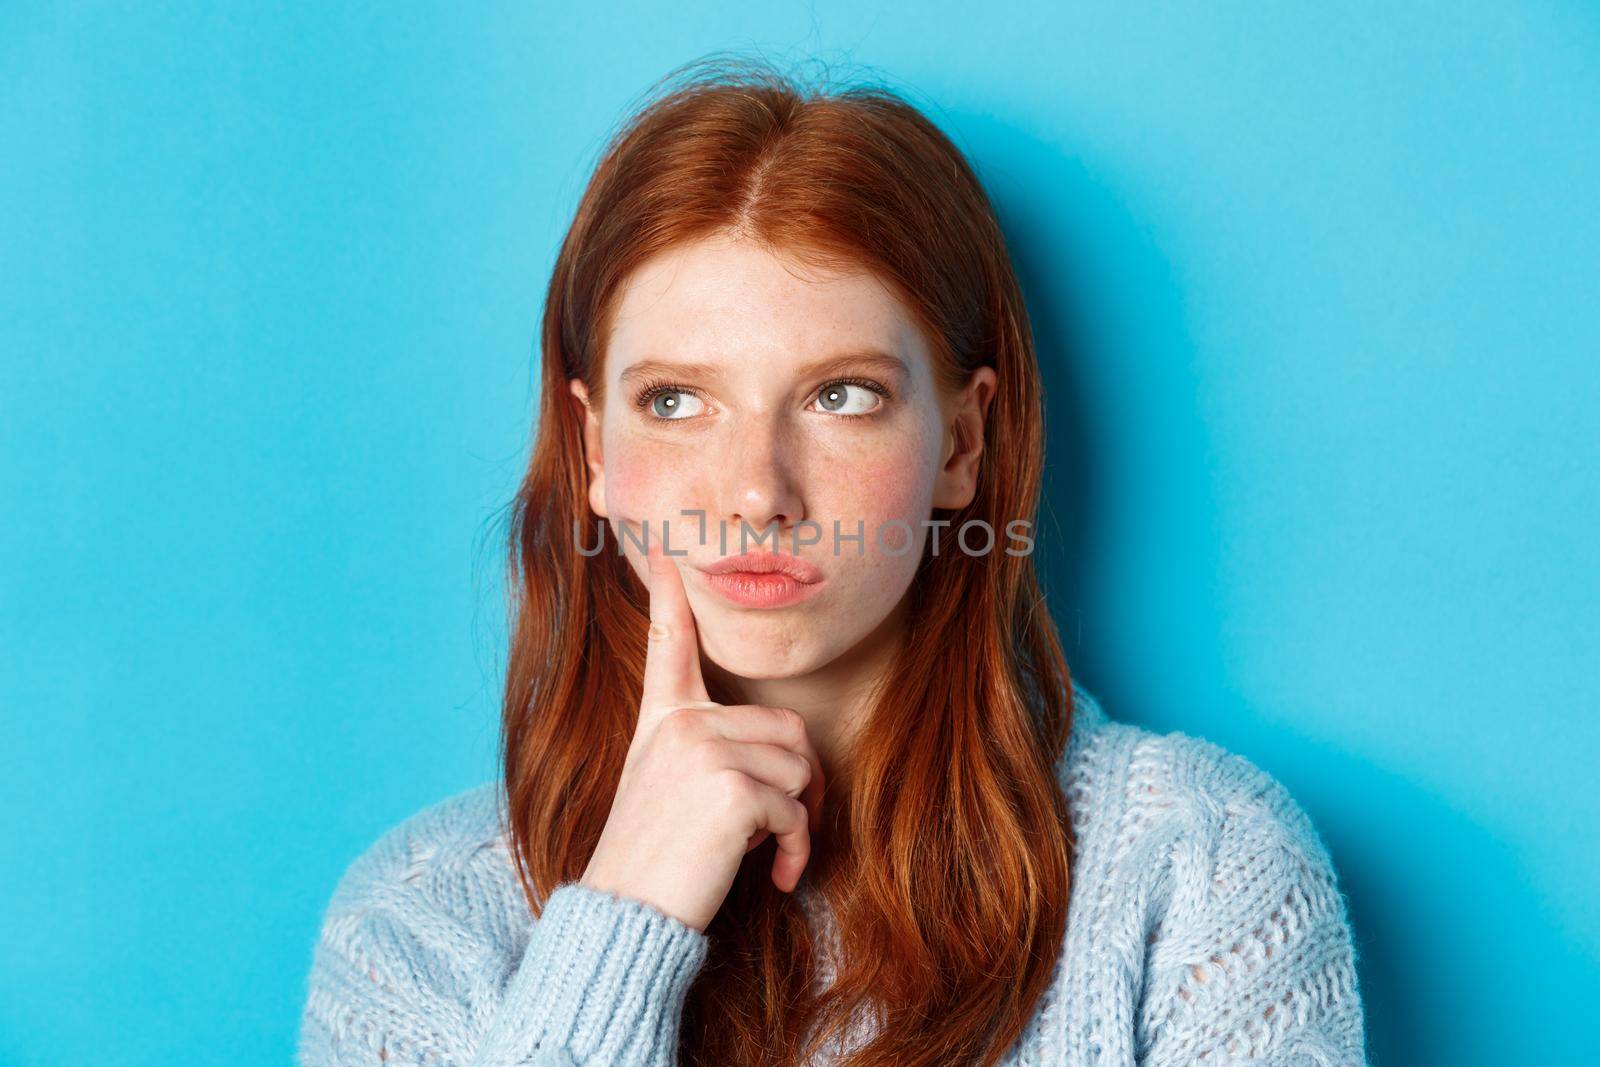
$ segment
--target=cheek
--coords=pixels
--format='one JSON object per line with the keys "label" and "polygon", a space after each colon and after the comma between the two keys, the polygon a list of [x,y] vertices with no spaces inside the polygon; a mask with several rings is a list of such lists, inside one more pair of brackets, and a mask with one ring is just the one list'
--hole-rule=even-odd
{"label": "cheek", "polygon": [[[921,523],[930,516],[937,458],[925,436],[917,435],[885,442],[876,447],[853,449],[848,463],[832,465],[828,471],[812,471],[811,484],[830,486],[818,509],[827,517],[822,524],[831,530],[830,518],[840,518],[843,531],[853,534],[860,519],[866,532],[865,552],[869,556],[886,555],[876,542],[875,532],[882,528],[884,543],[896,551],[904,544],[905,529],[892,521],[897,520],[910,526],[913,538],[925,537]],[[914,570],[917,552],[898,557],[890,556],[880,561],[895,569],[901,564]],[[841,553],[849,556],[856,551],[852,544],[846,544]]]}
{"label": "cheek", "polygon": [[892,519],[901,519],[914,525],[927,515],[931,497],[931,480],[928,472],[920,463],[920,457],[913,456],[899,462],[867,463],[852,468],[847,484],[852,506],[850,510],[866,519],[870,528],[874,520],[882,522]]}
{"label": "cheek", "polygon": [[609,512],[613,518],[637,523],[649,518],[653,525],[683,506],[686,473],[679,469],[681,457],[675,462],[674,452],[621,436],[605,444],[605,493]]}

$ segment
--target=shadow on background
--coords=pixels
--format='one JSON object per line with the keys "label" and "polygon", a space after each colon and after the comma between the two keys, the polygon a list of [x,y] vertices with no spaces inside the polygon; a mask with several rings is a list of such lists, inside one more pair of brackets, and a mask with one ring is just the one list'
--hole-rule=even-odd
{"label": "shadow on background", "polygon": [[[1193,462],[1172,485],[1172,514],[1195,518],[1162,568],[1186,572],[1188,584],[1166,589],[1173,603],[1209,596],[1216,577],[1217,546],[1209,541],[1205,427],[1181,373],[1140,380],[1138,359],[1101,347],[1092,279],[1097,265],[1084,261],[1068,216],[1080,216],[1125,231],[1116,242],[1151,306],[1147,329],[1163,332],[1161,351],[1183,350],[1181,296],[1151,239],[1078,163],[1051,146],[990,118],[963,114],[959,122],[997,205],[1026,292],[1046,389],[1047,471],[1038,534],[1039,566],[1074,674],[1081,674],[1113,717],[1161,732],[1182,729],[1245,756],[1282,781],[1311,817],[1329,850],[1349,908],[1367,1022],[1369,1057],[1379,1067],[1434,1063],[1524,1062],[1529,1026],[1558,1030],[1560,1018],[1583,1018],[1581,994],[1567,990],[1569,1015],[1547,976],[1595,970],[1542,901],[1517,850],[1412,781],[1250,714],[1225,685],[1222,634],[1198,629],[1184,659],[1216,664],[1213,687],[1196,687],[1189,707],[1142,707],[1143,679],[1131,676],[1082,624],[1114,610],[1099,600],[1101,564],[1124,548],[1094,542],[1101,508],[1117,489],[1108,479],[1107,442],[1129,439],[1099,426],[1084,377],[1095,367],[1111,366],[1127,387],[1162,389],[1163,424],[1131,433]],[[1470,1010],[1492,999],[1500,1011]],[[1220,708],[1202,722],[1192,711]]]}

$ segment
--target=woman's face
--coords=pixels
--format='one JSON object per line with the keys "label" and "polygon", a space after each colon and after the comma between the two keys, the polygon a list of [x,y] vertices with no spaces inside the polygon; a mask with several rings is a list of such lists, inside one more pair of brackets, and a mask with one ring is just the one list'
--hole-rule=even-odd
{"label": "woman's face", "polygon": [[[603,361],[604,402],[592,406],[580,381],[569,383],[584,408],[590,507],[609,521],[640,581],[647,581],[647,565],[637,542],[666,535],[681,570],[704,654],[722,669],[745,678],[792,678],[823,668],[875,631],[903,600],[924,552],[933,509],[963,507],[974,493],[984,409],[993,389],[994,371],[981,367],[959,396],[941,395],[926,340],[901,302],[871,274],[810,272],[749,242],[719,237],[675,248],[640,266],[623,284]],[[815,566],[821,577],[797,602],[755,607],[700,569],[745,551],[797,556]],[[950,527],[939,529],[939,552],[957,552]]]}

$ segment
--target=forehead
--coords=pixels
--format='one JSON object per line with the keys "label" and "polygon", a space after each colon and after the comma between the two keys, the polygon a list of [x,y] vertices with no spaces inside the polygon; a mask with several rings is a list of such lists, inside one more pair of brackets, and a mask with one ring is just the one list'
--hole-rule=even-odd
{"label": "forehead", "polygon": [[606,377],[613,382],[630,363],[644,359],[677,359],[770,367],[775,359],[811,358],[843,351],[875,349],[897,355],[918,375],[927,373],[930,358],[922,332],[895,291],[867,270],[823,270],[771,252],[752,242],[718,236],[674,248],[642,264],[624,281],[616,301],[605,354]]}

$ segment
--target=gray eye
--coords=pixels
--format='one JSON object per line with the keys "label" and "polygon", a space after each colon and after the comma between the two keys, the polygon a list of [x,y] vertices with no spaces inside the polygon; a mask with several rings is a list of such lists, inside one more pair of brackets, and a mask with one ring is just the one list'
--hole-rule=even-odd
{"label": "gray eye", "polygon": [[691,394],[680,390],[665,390],[651,398],[650,408],[653,415],[664,420],[677,420],[698,412],[700,401]]}
{"label": "gray eye", "polygon": [[852,415],[872,411],[879,397],[871,390],[857,384],[844,382],[836,382],[825,386],[819,391],[818,401],[823,409],[832,413]]}

